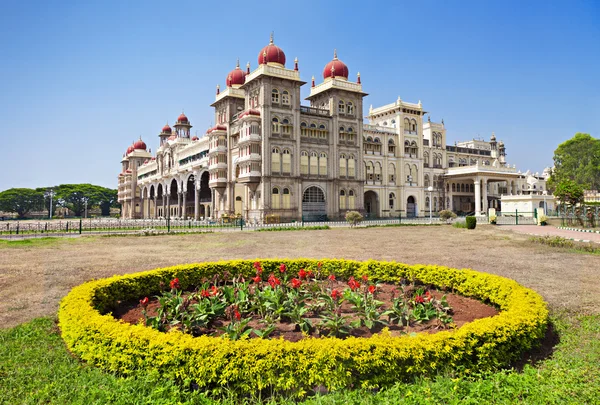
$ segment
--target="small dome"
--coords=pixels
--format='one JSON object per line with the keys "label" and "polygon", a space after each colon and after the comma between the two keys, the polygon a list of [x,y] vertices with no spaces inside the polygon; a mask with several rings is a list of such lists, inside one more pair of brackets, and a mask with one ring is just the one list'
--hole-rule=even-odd
{"label": "small dome", "polygon": [[129,146],[126,152],[127,156],[128,155],[132,152],[134,151],[134,146],[132,145],[130,146]]}
{"label": "small dome", "polygon": [[182,112],[178,117],[177,119],[177,123],[181,123],[185,124],[189,123],[189,121],[186,115]]}
{"label": "small dome", "polygon": [[270,43],[266,47],[262,48],[258,55],[258,64],[261,65],[267,63],[275,63],[285,67],[286,58],[284,53],[282,49],[277,46],[273,44],[273,36],[271,35]]}
{"label": "small dome", "polygon": [[162,133],[170,133],[168,134],[172,133],[172,129],[167,123],[162,129]]}
{"label": "small dome", "polygon": [[239,118],[243,118],[243,117],[251,115],[256,116],[260,116],[260,111],[254,109],[250,109],[245,111],[241,114],[240,114]]}
{"label": "small dome", "polygon": [[334,77],[341,78],[347,80],[349,76],[349,70],[346,64],[337,58],[337,53],[334,49],[334,56],[333,60],[328,63],[325,67],[323,71],[323,78],[325,79]]}
{"label": "small dome", "polygon": [[140,139],[133,144],[133,149],[147,150],[147,145]]}
{"label": "small dome", "polygon": [[196,136],[195,136],[190,139],[193,141],[197,141],[200,139]]}
{"label": "small dome", "polygon": [[235,69],[230,72],[229,73],[226,79],[226,83],[227,87],[238,87],[244,84],[245,82],[246,73],[242,70],[240,68],[239,63],[239,59]]}

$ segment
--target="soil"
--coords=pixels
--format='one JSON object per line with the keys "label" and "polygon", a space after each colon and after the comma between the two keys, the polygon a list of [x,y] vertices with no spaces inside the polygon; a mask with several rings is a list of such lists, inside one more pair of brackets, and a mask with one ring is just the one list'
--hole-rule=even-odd
{"label": "soil", "polygon": [[[451,293],[428,289],[435,299],[440,299],[444,294],[451,309],[454,326],[458,328],[474,320],[498,314],[498,310],[477,300]],[[403,334],[423,332],[434,333],[448,328],[436,319],[423,323],[414,323],[408,326],[389,325],[388,328],[392,336],[399,336]],[[134,324],[143,322],[143,308],[137,301],[127,303],[121,303],[113,313],[114,318],[120,319],[127,323]],[[282,337],[286,340],[295,342],[302,339],[306,336],[296,328],[295,324],[287,322],[277,322],[275,331],[269,337],[274,338]],[[394,291],[398,297],[399,286],[391,284],[379,284],[376,293],[376,299],[383,302],[381,312],[390,307]],[[212,335],[217,336],[222,334],[220,328],[227,325],[230,321],[218,319],[210,328],[200,330],[199,335]],[[369,337],[380,331],[381,327],[372,331],[365,327],[350,330],[350,336],[361,337]],[[354,314],[349,303],[345,302],[341,308],[342,314],[349,317],[348,323],[358,319]],[[159,306],[158,299],[152,298],[147,308],[148,316],[155,316]],[[253,317],[248,326],[253,329],[263,329],[264,325],[260,321],[258,317]],[[333,283],[329,281],[327,285],[340,291],[348,287],[344,282],[338,281]],[[314,313],[310,313],[309,319],[314,326],[322,320]],[[412,296],[414,288],[409,286],[405,288],[405,295]],[[311,332],[311,336],[320,337],[317,330]],[[255,337],[253,332],[250,337]]]}

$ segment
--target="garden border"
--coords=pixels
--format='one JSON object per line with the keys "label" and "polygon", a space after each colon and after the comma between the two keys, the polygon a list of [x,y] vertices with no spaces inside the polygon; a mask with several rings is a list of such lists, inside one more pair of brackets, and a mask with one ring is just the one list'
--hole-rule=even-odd
{"label": "garden border", "polygon": [[421,281],[496,305],[501,311],[498,315],[470,322],[455,330],[393,337],[384,332],[368,338],[307,338],[295,343],[283,340],[245,339],[234,341],[218,337],[194,337],[175,331],[164,333],[142,325],[130,325],[114,318],[110,312],[122,301],[127,301],[158,293],[161,286],[177,276],[183,289],[201,284],[202,280],[224,272],[249,278],[254,275],[253,260],[224,261],[182,265],[92,281],[76,287],[62,300],[58,316],[63,338],[70,350],[84,360],[105,370],[123,375],[151,374],[216,393],[227,391],[248,394],[280,392],[300,397],[319,387],[333,390],[351,387],[378,388],[417,376],[432,375],[443,370],[494,370],[508,365],[537,344],[545,334],[549,312],[541,296],[510,279],[466,269],[462,270],[430,265],[408,265],[394,262],[338,260],[286,259],[260,260],[265,273],[276,272],[281,263],[285,263],[290,271],[296,272],[301,268],[316,268],[320,261],[324,275],[334,273],[341,278],[366,274],[374,281],[399,283],[402,279]]}

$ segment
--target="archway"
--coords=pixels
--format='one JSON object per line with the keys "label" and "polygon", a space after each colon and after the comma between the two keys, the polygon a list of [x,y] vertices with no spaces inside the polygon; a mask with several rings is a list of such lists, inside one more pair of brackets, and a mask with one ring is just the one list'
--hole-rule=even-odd
{"label": "archway", "polygon": [[407,217],[411,218],[416,217],[417,211],[417,205],[414,197],[413,196],[409,196],[407,200],[407,210],[406,208]]}
{"label": "archway", "polygon": [[311,186],[304,191],[302,201],[302,213],[304,221],[321,221],[327,219],[327,209],[325,195],[322,189],[316,186]]}
{"label": "archway", "polygon": [[186,218],[194,218],[195,196],[195,177],[192,173],[187,179],[186,186],[186,190],[185,207],[183,208]]}
{"label": "archway", "polygon": [[378,194],[370,189],[369,191],[365,192],[364,197],[364,201],[367,217],[378,217],[379,213],[379,201]]}

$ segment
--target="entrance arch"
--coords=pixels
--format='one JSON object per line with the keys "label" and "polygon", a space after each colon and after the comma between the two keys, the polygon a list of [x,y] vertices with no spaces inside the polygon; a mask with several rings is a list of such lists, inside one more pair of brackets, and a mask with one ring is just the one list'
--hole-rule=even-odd
{"label": "entrance arch", "polygon": [[365,210],[368,217],[379,217],[379,199],[378,194],[374,191],[370,190],[364,193],[364,198]]}
{"label": "entrance arch", "polygon": [[302,213],[304,221],[321,221],[327,219],[327,209],[325,197],[325,194],[321,188],[316,186],[310,186],[304,191],[302,201]]}
{"label": "entrance arch", "polygon": [[407,209],[406,214],[407,212],[407,217],[412,218],[416,217],[417,205],[414,197],[410,195],[407,199]]}

